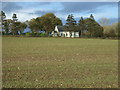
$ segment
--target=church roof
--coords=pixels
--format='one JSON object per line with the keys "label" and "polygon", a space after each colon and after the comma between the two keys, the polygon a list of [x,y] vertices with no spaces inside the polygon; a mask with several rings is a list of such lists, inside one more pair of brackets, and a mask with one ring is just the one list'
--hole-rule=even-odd
{"label": "church roof", "polygon": [[57,25],[58,31],[64,31],[64,27],[62,26],[58,26]]}
{"label": "church roof", "polygon": [[60,31],[74,31],[74,29],[70,28],[69,28],[66,26],[57,26],[59,32]]}

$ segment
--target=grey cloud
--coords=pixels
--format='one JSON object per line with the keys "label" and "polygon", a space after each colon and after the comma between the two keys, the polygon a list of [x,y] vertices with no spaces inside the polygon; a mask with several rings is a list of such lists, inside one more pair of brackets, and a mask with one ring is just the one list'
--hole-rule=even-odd
{"label": "grey cloud", "polygon": [[[7,13],[12,13],[13,12],[24,8],[25,10],[25,7],[19,5],[19,3],[22,3],[24,5],[25,4],[26,5],[27,4],[31,7],[37,7],[41,5],[45,5],[50,3],[52,2],[2,2],[2,10],[6,12]],[[35,14],[37,14],[36,11]],[[34,13],[29,13],[32,14]]]}
{"label": "grey cloud", "polygon": [[[39,15],[37,16],[41,16],[47,13],[55,13],[57,12],[52,10],[50,11],[35,11],[34,14]],[[29,13],[29,14],[33,14],[34,13]]]}
{"label": "grey cloud", "polygon": [[9,12],[15,11],[23,8],[16,3],[18,2],[2,2],[2,10],[6,12],[7,12],[11,13]]}
{"label": "grey cloud", "polygon": [[[52,12],[50,13],[56,13],[54,14],[58,13],[62,15],[67,15],[73,13],[77,13],[75,12],[80,13],[86,12],[89,13],[101,12],[102,10],[97,8],[100,8],[98,7],[105,6],[116,6],[117,4],[117,2],[58,2],[62,4],[63,8],[63,10],[58,10],[60,11],[55,10],[47,11],[36,11],[28,13],[29,14],[36,14],[38,16],[44,15],[44,14],[48,13]],[[2,10],[8,13],[13,12],[17,10],[24,9],[22,8],[26,9],[18,4],[20,2],[2,2]],[[36,7],[36,8],[43,5],[44,7],[44,5],[48,5],[54,2],[23,2],[23,4],[26,3],[30,4],[30,7]],[[61,18],[63,21],[65,24],[65,19],[63,18]],[[79,19],[80,18],[76,18],[77,22]],[[113,23],[115,20],[116,19],[112,19]]]}
{"label": "grey cloud", "polygon": [[[103,10],[98,7],[104,6],[108,6],[111,7],[112,6],[116,6],[117,4],[117,2],[60,2],[63,6],[64,9],[63,9],[59,11],[52,10],[50,11],[37,11],[34,13],[38,15],[42,14],[42,15],[49,12],[56,13],[65,14],[76,13],[77,12],[78,13],[83,13],[84,12],[89,13],[93,13],[100,12]],[[47,4],[49,4],[48,2]]]}
{"label": "grey cloud", "polygon": [[[55,12],[53,13],[58,12],[62,14],[64,14],[62,13],[67,14],[77,12],[81,13],[82,12],[87,11],[89,13],[90,12],[94,12],[92,13],[100,11],[100,9],[98,10],[97,8],[102,6],[109,5],[115,5],[118,3],[112,2],[58,2],[62,4],[64,9],[60,11],[54,11],[56,10],[51,11],[35,11],[35,14],[39,14],[39,12],[41,12],[41,14],[44,14],[46,12]],[[2,5],[2,9],[6,12],[11,12],[17,10],[24,8],[23,7],[18,5],[19,2],[3,2]],[[37,7],[41,5],[47,5],[48,3],[48,5],[54,2],[22,2],[24,5],[24,3],[28,3],[31,7]]]}
{"label": "grey cloud", "polygon": [[90,12],[94,12],[98,10],[95,10],[99,7],[107,5],[114,6],[118,4],[114,2],[62,2],[62,4],[64,7],[64,8],[63,12],[68,13],[80,12],[89,11]]}

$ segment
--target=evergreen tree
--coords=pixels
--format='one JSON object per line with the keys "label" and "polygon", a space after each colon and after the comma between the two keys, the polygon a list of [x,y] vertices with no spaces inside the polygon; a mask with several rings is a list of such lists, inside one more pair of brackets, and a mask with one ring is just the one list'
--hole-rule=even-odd
{"label": "evergreen tree", "polygon": [[13,18],[12,22],[10,26],[12,34],[14,35],[18,35],[18,28],[20,24],[20,22],[17,22],[18,18],[17,20],[17,15],[15,14],[13,14],[12,18]]}
{"label": "evergreen tree", "polygon": [[90,18],[90,19],[95,20],[93,15],[91,13]]}
{"label": "evergreen tree", "polygon": [[6,19],[6,17],[5,12],[1,11],[0,16],[1,19],[0,22],[2,29],[3,31],[4,29],[4,34],[8,35],[9,31],[9,26],[11,22],[11,19]]}
{"label": "evergreen tree", "polygon": [[1,21],[3,21],[6,17],[5,13],[2,11],[1,10],[0,17]]}
{"label": "evergreen tree", "polygon": [[2,32],[4,32],[3,29],[5,29],[5,25],[3,24],[5,24],[5,20],[6,16],[4,12],[2,10],[0,13],[0,27],[2,27]]}
{"label": "evergreen tree", "polygon": [[85,23],[85,27],[88,32],[89,32],[91,37],[101,37],[103,34],[103,27],[102,27],[94,20],[90,18],[88,18],[84,20]]}
{"label": "evergreen tree", "polygon": [[15,15],[14,13],[12,17],[14,22],[18,20],[17,17],[16,13]]}
{"label": "evergreen tree", "polygon": [[81,38],[83,35],[83,30],[85,30],[85,25],[83,17],[81,17],[78,23],[78,27],[79,27],[81,34]]}
{"label": "evergreen tree", "polygon": [[4,26],[5,34],[8,35],[10,30],[10,25],[12,21],[11,19],[8,19],[4,21]]}
{"label": "evergreen tree", "polygon": [[65,30],[77,31],[75,30],[77,30],[77,26],[75,25],[77,25],[75,20],[73,14],[69,15],[68,16],[66,22],[67,22],[65,26],[64,25]]}
{"label": "evergreen tree", "polygon": [[73,14],[69,15],[68,14],[67,20],[65,21],[67,21],[66,25],[71,26],[75,26],[76,24],[76,22],[74,18]]}

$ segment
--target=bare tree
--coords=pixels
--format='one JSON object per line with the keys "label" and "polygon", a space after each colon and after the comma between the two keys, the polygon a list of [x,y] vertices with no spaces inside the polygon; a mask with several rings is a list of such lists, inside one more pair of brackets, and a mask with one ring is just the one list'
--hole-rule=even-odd
{"label": "bare tree", "polygon": [[110,19],[103,17],[99,20],[99,21],[102,26],[104,26],[109,25],[110,21]]}

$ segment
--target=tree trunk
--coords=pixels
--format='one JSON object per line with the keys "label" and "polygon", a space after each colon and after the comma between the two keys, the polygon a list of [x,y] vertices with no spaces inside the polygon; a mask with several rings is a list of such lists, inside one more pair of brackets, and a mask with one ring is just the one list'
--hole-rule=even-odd
{"label": "tree trunk", "polygon": [[49,31],[46,31],[47,36],[49,36]]}
{"label": "tree trunk", "polygon": [[20,31],[20,35],[22,35],[22,31]]}
{"label": "tree trunk", "polygon": [[82,29],[81,31],[81,38],[83,36]]}

